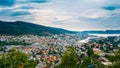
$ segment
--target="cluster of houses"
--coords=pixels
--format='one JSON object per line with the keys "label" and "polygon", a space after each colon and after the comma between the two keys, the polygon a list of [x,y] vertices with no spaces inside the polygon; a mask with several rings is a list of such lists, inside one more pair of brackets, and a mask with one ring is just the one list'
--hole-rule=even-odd
{"label": "cluster of houses", "polygon": [[[104,43],[103,44],[103,45],[95,41],[94,42],[92,41],[91,43],[91,38],[87,39],[87,42],[85,42],[82,40],[87,37],[88,36],[86,36],[79,34],[59,34],[61,35],[45,36],[39,36],[31,35],[15,36],[0,36],[1,37],[0,41],[8,41],[6,42],[13,41],[23,41],[33,43],[29,46],[25,46],[21,45],[15,46],[13,45],[9,46],[5,46],[6,50],[6,51],[10,50],[10,49],[15,47],[16,48],[22,52],[23,52],[29,55],[30,59],[29,57],[30,60],[34,60],[37,64],[36,68],[45,68],[48,67],[46,66],[53,67],[57,65],[61,62],[61,58],[65,51],[66,51],[66,47],[71,46],[75,47],[76,48],[76,52],[78,55],[82,63],[82,57],[85,56],[83,57],[87,57],[89,56],[88,52],[90,47],[93,50],[94,54],[95,54],[99,56],[98,59],[99,60],[105,65],[108,65],[113,64],[104,56],[109,55],[115,55],[111,52],[114,51],[115,51],[115,49],[112,44]],[[92,40],[99,40],[103,39],[103,37],[101,38],[95,38]],[[108,49],[109,47],[109,52],[104,51],[107,49]],[[81,39],[83,42],[79,42]],[[119,38],[115,39],[118,40],[118,39]]]}
{"label": "cluster of houses", "polygon": [[67,46],[74,46],[76,42],[84,38],[88,36],[86,36],[79,34],[60,34],[60,35],[44,36],[27,35],[17,36],[4,36],[2,35],[0,39],[0,41],[11,42],[15,41],[19,42],[23,42],[23,41],[27,43],[31,43],[31,45],[29,46],[19,45],[15,46],[17,45],[4,45],[5,51],[6,52],[13,48],[16,48],[22,52],[23,52],[29,55],[30,59],[31,60],[35,60],[36,63],[38,63],[37,67],[39,68],[47,66],[54,66],[59,64],[60,63],[62,54],[65,52]]}

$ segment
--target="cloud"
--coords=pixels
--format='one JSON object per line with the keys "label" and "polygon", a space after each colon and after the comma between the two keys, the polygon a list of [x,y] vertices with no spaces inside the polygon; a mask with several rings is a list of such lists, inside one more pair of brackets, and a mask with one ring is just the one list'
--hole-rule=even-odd
{"label": "cloud", "polygon": [[26,15],[30,15],[31,14],[27,11],[17,11],[19,10],[16,11],[11,9],[7,9],[5,10],[1,10],[0,12],[0,16],[4,16],[8,17],[6,16],[13,17]]}
{"label": "cloud", "polygon": [[31,2],[40,3],[45,3],[49,1],[50,0],[30,0]]}
{"label": "cloud", "polygon": [[[14,21],[20,20],[25,21],[32,22],[36,24],[40,24],[48,26],[52,26],[57,27],[64,28],[72,30],[78,30],[97,29],[120,29],[120,10],[119,8],[120,4],[119,0],[0,0],[0,20],[16,20]],[[4,7],[6,6],[11,6],[9,7]],[[5,2],[2,2],[3,1]]]}
{"label": "cloud", "polygon": [[0,16],[9,16],[11,14],[12,10],[10,9],[5,9],[0,11]]}
{"label": "cloud", "polygon": [[15,4],[15,0],[0,0],[0,6],[13,6]]}
{"label": "cloud", "polygon": [[0,6],[9,7],[10,7],[16,4],[17,3],[21,4],[20,3],[22,4],[31,3],[31,2],[36,3],[45,3],[50,1],[48,0],[0,0]]}
{"label": "cloud", "polygon": [[[63,21],[72,20],[70,19],[76,18],[74,16],[70,15],[66,12],[59,11],[55,10],[48,9],[45,9],[41,10],[29,10],[29,11],[35,19],[35,22],[45,25],[47,25],[54,24],[54,25],[62,22]],[[41,16],[42,16],[42,17],[41,18]]]}

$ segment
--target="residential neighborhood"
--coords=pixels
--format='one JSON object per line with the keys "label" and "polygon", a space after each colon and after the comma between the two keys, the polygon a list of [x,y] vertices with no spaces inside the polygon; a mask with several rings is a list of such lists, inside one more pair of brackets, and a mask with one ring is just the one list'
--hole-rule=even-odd
{"label": "residential neighborhood", "polygon": [[[104,40],[107,38],[103,37],[99,37],[77,34],[59,34],[61,35],[45,36],[37,36],[31,35],[15,36],[7,36],[1,35],[0,38],[1,36],[0,42],[1,40],[1,47],[0,54],[3,54],[10,50],[10,49],[15,48],[22,52],[27,53],[25,54],[29,55],[29,60],[34,60],[37,64],[36,68],[53,67],[54,67],[60,64],[61,60],[61,58],[64,53],[67,49],[67,47],[71,46],[75,48],[76,50],[76,52],[80,59],[82,64],[83,58],[84,57],[89,57],[91,53],[90,50],[91,49],[92,49],[94,54],[98,56],[98,60],[102,62],[105,65],[111,65],[112,63],[107,59],[106,55],[114,55],[113,52],[113,51],[117,51],[119,45],[115,46],[115,44],[120,44],[120,43],[116,43],[116,42],[120,41],[120,36],[116,37],[113,37],[114,40],[112,41],[117,41],[113,43],[112,44],[109,40],[105,42]],[[22,42],[23,43],[18,43],[18,45],[13,45],[4,42]],[[3,41],[4,43],[5,45],[3,45]],[[100,41],[102,40],[103,42]],[[30,44],[27,44],[28,43]]]}

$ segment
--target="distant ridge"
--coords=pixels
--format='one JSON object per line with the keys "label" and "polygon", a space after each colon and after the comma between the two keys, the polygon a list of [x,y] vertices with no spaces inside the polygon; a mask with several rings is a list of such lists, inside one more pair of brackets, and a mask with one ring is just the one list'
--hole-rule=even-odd
{"label": "distant ridge", "polygon": [[84,31],[81,33],[93,34],[120,34],[120,30],[110,30],[100,31],[96,31],[92,30],[90,31]]}
{"label": "distant ridge", "polygon": [[58,28],[49,27],[35,24],[30,23],[21,21],[11,22],[0,21],[0,34],[5,35],[31,35],[29,34],[36,35],[50,35],[57,34],[72,33],[77,33],[75,32],[66,30]]}

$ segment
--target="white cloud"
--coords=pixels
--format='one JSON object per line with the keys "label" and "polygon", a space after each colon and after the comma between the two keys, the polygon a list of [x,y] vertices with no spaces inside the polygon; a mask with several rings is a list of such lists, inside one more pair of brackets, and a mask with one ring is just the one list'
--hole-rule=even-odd
{"label": "white cloud", "polygon": [[65,20],[74,19],[75,17],[66,13],[66,12],[59,11],[48,9],[42,10],[38,10],[34,9],[36,10],[29,10],[29,11],[33,16],[35,20],[35,22],[45,25],[53,24],[53,22],[58,21],[64,21]]}

